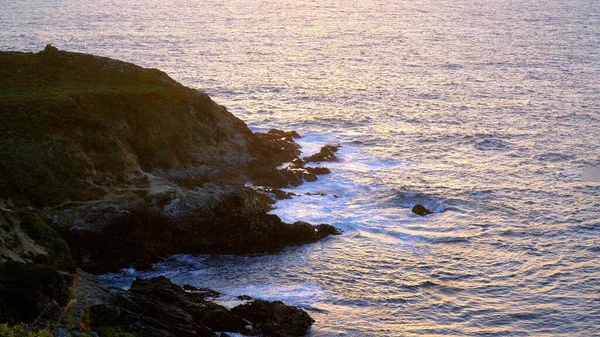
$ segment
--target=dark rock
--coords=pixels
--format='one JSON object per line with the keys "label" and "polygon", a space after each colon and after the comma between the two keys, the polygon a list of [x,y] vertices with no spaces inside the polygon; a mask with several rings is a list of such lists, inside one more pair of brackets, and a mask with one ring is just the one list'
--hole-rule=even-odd
{"label": "dark rock", "polygon": [[58,55],[59,52],[58,49],[50,44],[47,44],[44,49],[41,53],[45,55],[54,56]]}
{"label": "dark rock", "polygon": [[272,193],[273,193],[278,200],[281,200],[290,199],[297,194],[294,193],[292,192],[286,192],[279,189],[273,189]]}
{"label": "dark rock", "polygon": [[286,305],[280,301],[270,302],[262,300],[255,300],[252,302],[235,307],[231,311],[235,314],[246,319],[267,336],[279,337],[302,336],[306,336],[314,320],[304,311],[300,309]]}
{"label": "dark rock", "polygon": [[321,224],[317,226],[317,229],[321,236],[322,235],[326,236],[331,235],[340,235],[341,233],[338,229],[330,225],[326,224]]}
{"label": "dark rock", "polygon": [[230,186],[192,192],[183,195],[175,196],[166,211],[144,203],[136,205],[111,205],[107,208],[100,208],[96,211],[90,210],[88,205],[82,206],[82,222],[86,221],[87,226],[77,226],[76,222],[67,222],[73,215],[65,216],[65,221],[54,225],[62,227],[61,231],[69,244],[71,251],[77,262],[84,270],[97,273],[117,271],[135,264],[156,263],[162,258],[172,254],[248,254],[277,252],[291,245],[299,245],[318,241],[327,235],[315,231],[316,227],[309,224],[297,225],[283,222],[277,215],[267,214],[272,205],[262,199],[264,195],[252,189],[238,186]]}
{"label": "dark rock", "polygon": [[308,182],[313,182],[317,180],[317,176],[311,173],[307,172],[303,174],[303,178]]}
{"label": "dark rock", "polygon": [[426,208],[422,205],[421,204],[417,204],[412,208],[412,212],[418,215],[423,216],[428,215],[433,213],[432,211]]}
{"label": "dark rock", "polygon": [[291,161],[291,165],[289,165],[293,168],[303,168],[305,164],[303,160],[299,158],[295,158]]}
{"label": "dark rock", "polygon": [[327,194],[323,192],[306,192],[305,195],[314,196],[326,196]]}
{"label": "dark rock", "polygon": [[11,261],[0,264],[0,321],[15,324],[32,321],[40,315],[50,314],[59,311],[59,307],[67,305],[70,297],[70,289],[73,279],[71,274],[62,271],[55,266],[44,264],[27,264]]}
{"label": "dark rock", "polygon": [[115,290],[108,303],[95,306],[91,308],[92,326],[112,326],[123,327],[139,336],[156,337],[179,337],[216,336],[213,331],[243,332],[247,324],[244,320],[236,316],[224,307],[207,301],[199,294],[187,292],[163,276],[147,280],[135,279],[129,291]]}
{"label": "dark rock", "polygon": [[247,300],[252,300],[254,299],[250,296],[246,295],[241,295],[236,297],[240,300],[249,301]]}
{"label": "dark rock", "polygon": [[340,146],[329,145],[325,145],[327,146],[322,147],[319,153],[313,155],[308,157],[303,158],[304,161],[308,163],[309,162],[322,162],[326,161],[329,162],[338,161],[338,159],[336,155],[335,154],[339,149]]}
{"label": "dark rock", "polygon": [[320,167],[305,167],[305,170],[312,174],[317,175],[322,175],[331,173],[330,169],[327,169],[329,168],[318,166]]}
{"label": "dark rock", "polygon": [[295,131],[288,131],[288,132],[277,129],[273,129],[268,132],[268,133],[277,137],[286,138],[286,140],[291,141],[295,138],[301,138],[301,136]]}
{"label": "dark rock", "polygon": [[183,289],[187,291],[198,291],[201,289],[187,284],[182,287],[182,289]]}
{"label": "dark rock", "polygon": [[286,192],[282,190],[274,188],[268,187],[260,187],[256,189],[261,192],[265,193],[269,195],[277,200],[281,200],[290,199],[294,196],[298,195],[292,192]]}
{"label": "dark rock", "polygon": [[0,322],[7,322],[14,324],[31,321],[41,314],[51,314],[69,302],[70,290],[73,278],[71,274],[75,268],[67,245],[53,229],[34,213],[0,210]]}
{"label": "dark rock", "polygon": [[295,169],[288,167],[281,169],[272,169],[264,170],[260,171],[255,175],[253,180],[255,184],[263,186],[267,186],[279,189],[291,186],[298,186],[303,183],[302,174],[302,170]]}
{"label": "dark rock", "polygon": [[256,159],[248,165],[249,171],[254,171],[254,176],[251,178],[259,177],[263,171],[274,168],[286,162],[289,162],[300,155],[300,146],[296,143],[294,141],[292,136],[286,136],[280,137],[278,133],[257,133],[252,134],[249,145],[249,149]]}
{"label": "dark rock", "polygon": [[[213,331],[240,333],[247,335],[280,336],[298,336],[305,335],[313,321],[304,311],[278,302],[255,301],[248,307],[238,306],[235,312],[219,305],[205,300],[205,298],[194,292],[187,292],[163,276],[146,280],[136,279],[129,290],[114,289],[106,302],[94,305],[91,309],[91,318],[92,328],[107,326],[117,327],[146,337],[181,337],[216,336]],[[186,287],[190,289],[199,289],[194,287]],[[242,297],[247,300],[252,298]]]}

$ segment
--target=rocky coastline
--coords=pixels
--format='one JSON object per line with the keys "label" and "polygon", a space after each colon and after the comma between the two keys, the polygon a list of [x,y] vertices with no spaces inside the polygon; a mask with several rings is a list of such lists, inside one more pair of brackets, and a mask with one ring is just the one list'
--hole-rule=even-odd
{"label": "rocky coastline", "polygon": [[27,323],[32,330],[45,328],[60,336],[225,336],[228,332],[257,336],[302,336],[307,334],[313,321],[305,311],[281,303],[249,299],[230,310],[212,301],[219,293],[190,286],[180,287],[163,277],[135,281],[129,290],[104,288],[97,283],[93,274],[118,271],[123,268],[147,269],[170,254],[258,254],[278,252],[289,246],[308,244],[340,232],[328,224],[287,223],[269,212],[277,199],[293,197],[279,189],[317,180],[319,175],[329,173],[329,169],[305,165],[310,162],[335,161],[336,146],[325,146],[319,153],[302,158],[295,131],[272,130],[267,133],[254,133],[239,119],[201,92],[182,86],[160,71],[98,56],[62,51],[49,45],[39,53],[0,52],[0,267],[0,323]]}

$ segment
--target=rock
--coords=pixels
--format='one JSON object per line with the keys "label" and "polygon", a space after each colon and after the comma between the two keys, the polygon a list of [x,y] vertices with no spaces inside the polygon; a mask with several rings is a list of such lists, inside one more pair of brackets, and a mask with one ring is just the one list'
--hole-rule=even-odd
{"label": "rock", "polygon": [[182,337],[215,336],[212,330],[237,332],[245,330],[246,322],[232,314],[225,308],[214,303],[205,301],[202,296],[187,292],[164,277],[159,277],[148,280],[136,279],[128,291],[114,289],[108,302],[91,308],[91,315],[92,325],[98,327],[105,326],[126,327],[129,332],[135,332],[138,336],[159,337]]}
{"label": "rock", "polygon": [[411,211],[416,214],[422,216],[428,215],[433,213],[432,211],[426,208],[422,205],[420,204],[418,204],[414,206]]}
{"label": "rock", "polygon": [[301,138],[301,136],[295,131],[288,131],[288,132],[277,129],[273,129],[268,132],[268,134],[275,135],[273,136],[284,138],[289,141],[293,141],[293,138]]}
{"label": "rock", "polygon": [[316,175],[313,174],[308,172],[306,172],[303,174],[303,178],[308,182],[312,182],[317,181],[317,179]]}
{"label": "rock", "polygon": [[[205,94],[179,84],[163,72],[103,57],[62,51],[48,44],[41,53],[0,52],[0,87],[7,87],[20,97],[18,101],[0,98],[0,106],[11,113],[0,114],[0,148],[5,150],[0,158],[0,200],[9,200],[0,206],[0,321],[31,321],[42,312],[58,321],[56,328],[67,326],[62,317],[65,311],[76,321],[85,323],[90,316],[100,335],[125,335],[130,331],[142,336],[213,336],[215,331],[255,333],[244,320],[224,308],[206,300],[219,294],[209,290],[188,286],[185,290],[164,279],[136,280],[129,291],[102,288],[76,266],[97,274],[126,268],[147,269],[160,259],[171,254],[248,254],[277,252],[288,246],[314,242],[340,232],[328,225],[315,226],[304,222],[287,223],[268,212],[275,200],[244,186],[248,182],[273,188],[276,198],[289,198],[290,194],[276,189],[316,180],[316,175],[329,173],[329,169],[304,167],[299,145],[293,139],[301,136],[293,131],[272,130],[267,133],[253,133],[246,124]],[[327,146],[320,151],[322,160],[334,160],[337,147]],[[82,327],[68,326],[66,331],[73,332]],[[35,127],[35,137],[29,137],[31,127]],[[41,84],[32,90],[31,81]]]}
{"label": "rock", "polygon": [[63,328],[59,328],[55,330],[54,329],[53,335],[56,337],[70,337],[72,336],[70,332]]}
{"label": "rock", "polygon": [[316,227],[309,224],[299,227],[282,221],[278,216],[266,213],[271,209],[272,200],[251,188],[234,185],[221,186],[217,185],[207,186],[203,189],[189,190],[178,190],[171,200],[161,202],[164,206],[149,204],[141,198],[137,201],[130,199],[108,201],[104,204],[83,204],[76,209],[46,210],[45,217],[53,220],[53,225],[65,238],[78,266],[89,272],[99,273],[112,272],[135,265],[148,266],[171,254],[248,254],[278,252],[287,246],[304,244],[318,241],[326,236],[315,231]]}
{"label": "rock", "polygon": [[57,56],[59,52],[58,49],[50,44],[47,44],[44,49],[41,53],[45,55],[53,56]]}
{"label": "rock", "polygon": [[236,297],[240,300],[242,300],[247,301],[252,300],[254,299],[250,296],[246,295],[241,295]]}
{"label": "rock", "polygon": [[277,200],[281,200],[290,199],[297,194],[294,193],[292,192],[286,192],[279,189],[273,189],[272,192],[275,196]]}
{"label": "rock", "polygon": [[323,192],[306,192],[305,195],[314,196],[326,196],[327,194]]}
{"label": "rock", "polygon": [[320,162],[327,161],[329,162],[338,161],[337,157],[334,153],[338,151],[340,146],[329,145],[325,145],[327,146],[322,147],[319,153],[313,155],[308,157],[305,157],[304,160],[306,162]]}
{"label": "rock", "polygon": [[[195,292],[187,292],[162,276],[146,280],[136,279],[129,290],[113,289],[109,300],[105,303],[92,306],[91,311],[92,328],[107,326],[118,327],[145,337],[179,337],[216,336],[213,331],[270,336],[301,336],[300,332],[306,333],[313,321],[304,311],[278,302],[272,303],[261,301],[247,308],[238,308],[236,312],[211,302]],[[248,321],[254,324],[250,327]],[[257,321],[255,324],[251,318]]]}
{"label": "rock", "polygon": [[181,288],[188,292],[192,292],[197,295],[202,296],[203,299],[220,297],[218,296],[222,295],[218,292],[207,288],[200,288],[189,285],[185,285]]}
{"label": "rock", "polygon": [[298,168],[303,168],[305,164],[303,160],[299,158],[295,158],[291,161],[291,165],[289,165],[293,168],[300,169]]}
{"label": "rock", "polygon": [[331,235],[340,235],[341,233],[338,229],[330,225],[326,224],[321,224],[317,226],[317,229],[321,236],[322,235],[326,236]]}
{"label": "rock", "polygon": [[73,278],[71,274],[74,269],[74,264],[67,245],[54,230],[35,214],[28,212],[6,211],[0,211],[0,322],[8,322],[12,324],[31,321],[41,314],[51,314],[68,303],[70,296],[70,289]]}
{"label": "rock", "polygon": [[267,336],[279,337],[306,336],[314,320],[304,311],[300,309],[286,305],[280,301],[270,302],[262,300],[255,300],[249,303],[234,307],[231,311],[235,314],[246,319],[254,325],[256,329],[262,332]]}
{"label": "rock", "polygon": [[305,167],[305,170],[312,174],[317,175],[322,175],[331,173],[330,169],[327,169],[329,168],[318,166],[320,167]]}

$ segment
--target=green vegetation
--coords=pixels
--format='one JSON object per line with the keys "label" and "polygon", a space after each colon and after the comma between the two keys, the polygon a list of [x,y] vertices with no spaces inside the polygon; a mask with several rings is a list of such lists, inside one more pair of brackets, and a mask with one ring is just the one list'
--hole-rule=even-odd
{"label": "green vegetation", "polygon": [[116,327],[108,327],[104,326],[106,327],[100,327],[95,329],[98,334],[102,337],[136,337],[136,334],[132,333],[123,332],[120,328]]}
{"label": "green vegetation", "polygon": [[70,296],[70,287],[72,283],[72,276],[63,272],[59,271],[56,267],[44,264],[33,264],[27,265],[16,262],[7,262],[0,265],[0,299],[0,317],[7,319],[9,323],[28,322],[33,320],[41,313],[48,308],[54,306],[63,306],[68,303]]}
{"label": "green vegetation", "polygon": [[35,261],[37,263],[44,263],[54,266],[60,270],[69,271],[75,271],[75,264],[72,258],[67,244],[60,236],[37,215],[33,213],[24,213],[21,218],[21,226],[26,234],[38,244],[44,247],[48,253],[47,257],[43,260]]}
{"label": "green vegetation", "polygon": [[189,147],[207,143],[207,136],[193,124],[196,118],[189,111],[197,111],[204,120],[212,119],[209,112],[213,104],[209,98],[179,84],[159,70],[143,68],[127,63],[85,54],[61,52],[50,49],[46,52],[35,53],[0,52],[0,198],[12,198],[17,201],[30,202],[40,206],[52,206],[68,200],[84,200],[99,197],[104,191],[91,188],[84,178],[92,170],[118,178],[131,162],[131,153],[135,154],[141,167],[149,170],[159,167],[168,167],[178,162],[192,160]]}
{"label": "green vegetation", "polygon": [[47,329],[39,330],[38,332],[34,332],[30,331],[28,326],[23,324],[11,326],[5,323],[0,325],[0,337],[54,337]]}

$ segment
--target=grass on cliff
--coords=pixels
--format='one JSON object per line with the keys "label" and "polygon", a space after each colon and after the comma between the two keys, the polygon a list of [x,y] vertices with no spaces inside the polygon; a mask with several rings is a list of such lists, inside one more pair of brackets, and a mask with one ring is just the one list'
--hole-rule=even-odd
{"label": "grass on cliff", "polygon": [[[5,323],[0,325],[0,337],[54,337],[54,336],[49,329],[41,329],[36,331],[32,331],[31,327],[25,324],[10,325]],[[136,334],[124,332],[119,328],[113,327],[100,327],[96,329],[99,336],[104,337],[136,337]],[[76,336],[83,337],[90,337],[93,335],[86,333],[80,333]]]}
{"label": "grass on cliff", "polygon": [[0,337],[54,337],[47,329],[43,329],[36,332],[30,331],[30,328],[26,325],[22,324],[11,326],[5,323],[0,325]]}
{"label": "grass on cliff", "polygon": [[[0,199],[9,197],[42,206],[55,205],[70,199],[82,200],[97,197],[100,191],[91,189],[82,178],[92,165],[98,171],[119,174],[126,164],[123,147],[136,153],[141,166],[147,168],[168,166],[187,135],[163,130],[165,117],[173,113],[173,106],[181,107],[195,92],[180,85],[158,70],[141,68],[131,64],[85,54],[62,52],[50,48],[49,52],[32,53],[0,52]],[[130,130],[132,125],[138,129]],[[203,104],[199,99],[196,104]]]}

